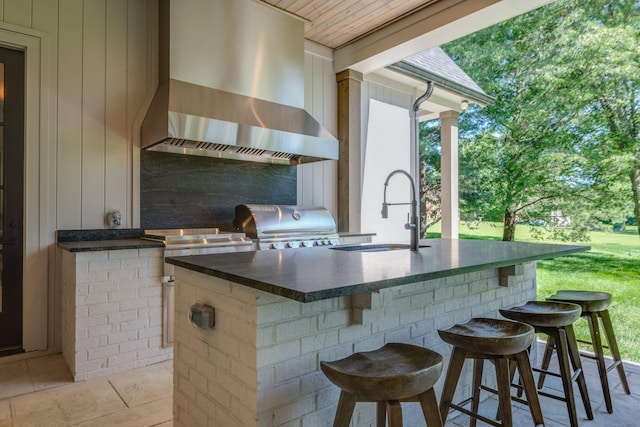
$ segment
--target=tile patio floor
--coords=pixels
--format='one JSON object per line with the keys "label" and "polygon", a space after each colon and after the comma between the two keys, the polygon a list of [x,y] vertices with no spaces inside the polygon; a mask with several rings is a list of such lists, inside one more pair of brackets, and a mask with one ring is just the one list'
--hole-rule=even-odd
{"label": "tile patio floor", "polygon": [[[172,365],[170,361],[107,377],[74,383],[60,354],[33,359],[0,364],[0,427],[65,427],[69,426],[92,427],[114,426],[131,427],[172,426]],[[624,394],[616,372],[610,372],[609,377],[612,393],[614,413],[608,414],[603,402],[595,361],[583,359],[595,420],[587,421],[580,399],[576,394],[580,425],[586,427],[614,426],[619,427],[639,427],[640,421],[640,364],[624,363],[631,389],[631,395]],[[569,424],[564,402],[541,397],[543,413],[547,427],[563,427]],[[514,407],[514,426],[531,426],[532,422],[527,407],[516,403]],[[463,415],[447,420],[446,427],[468,426],[469,418]],[[495,414],[496,401],[492,397],[481,405],[483,413]],[[562,389],[559,381],[555,378],[549,377],[547,386]],[[478,421],[478,426],[486,425]],[[538,345],[539,350],[544,346]]]}

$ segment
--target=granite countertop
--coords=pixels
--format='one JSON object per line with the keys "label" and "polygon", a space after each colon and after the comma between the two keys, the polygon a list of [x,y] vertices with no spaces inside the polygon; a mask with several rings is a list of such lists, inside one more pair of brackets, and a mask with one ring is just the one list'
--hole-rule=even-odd
{"label": "granite countertop", "polygon": [[343,251],[322,247],[244,252],[167,258],[166,262],[187,269],[239,283],[257,289],[302,302],[307,302],[372,291],[388,287],[476,271],[502,267],[589,250],[589,246],[532,243],[445,239],[428,239],[420,242],[427,246],[416,252],[401,250],[378,252]]}
{"label": "granite countertop", "polygon": [[164,248],[164,244],[161,242],[153,241],[140,238],[132,238],[130,239],[107,240],[87,241],[59,242],[58,246],[70,252],[88,252],[114,250],[134,249],[157,248]]}
{"label": "granite countertop", "polygon": [[56,235],[59,247],[70,252],[87,252],[111,250],[137,249],[150,248],[163,248],[164,244],[160,242],[143,239],[144,231],[140,229],[87,229],[85,230],[57,230]]}

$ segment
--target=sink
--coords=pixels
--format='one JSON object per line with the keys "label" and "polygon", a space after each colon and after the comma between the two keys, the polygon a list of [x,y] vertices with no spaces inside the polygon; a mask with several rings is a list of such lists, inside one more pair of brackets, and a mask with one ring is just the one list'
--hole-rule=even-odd
{"label": "sink", "polygon": [[[346,251],[369,252],[380,252],[400,250],[408,250],[411,246],[408,244],[365,244],[363,245],[356,245],[334,246],[330,247],[330,249],[337,250]],[[431,246],[425,245],[420,245],[419,248],[426,248]]]}

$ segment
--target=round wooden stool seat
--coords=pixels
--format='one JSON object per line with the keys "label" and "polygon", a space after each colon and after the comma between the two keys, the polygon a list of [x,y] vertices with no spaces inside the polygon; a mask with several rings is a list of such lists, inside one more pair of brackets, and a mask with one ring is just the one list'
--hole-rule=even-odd
{"label": "round wooden stool seat", "polygon": [[[469,427],[475,427],[478,419],[493,426],[513,427],[511,400],[511,369],[519,371],[526,398],[534,425],[543,425],[544,421],[530,363],[528,350],[532,344],[535,336],[535,328],[528,324],[508,320],[489,318],[472,318],[468,322],[455,325],[447,329],[438,330],[439,336],[453,347],[440,401],[440,416],[444,424],[451,409],[464,413],[471,417]],[[466,359],[473,359],[473,375],[471,391],[471,398],[455,404],[453,399]],[[489,418],[479,412],[481,389],[497,393],[500,421]],[[497,390],[483,385],[484,361],[490,361],[495,367]],[[465,405],[470,399],[472,408],[467,409]]]}
{"label": "round wooden stool seat", "polygon": [[331,382],[346,392],[356,395],[364,400],[375,401],[400,400],[415,396],[433,387],[440,377],[443,367],[443,359],[441,355],[429,349],[408,344],[400,343],[388,343],[381,348],[373,351],[355,353],[346,358],[336,361],[319,363],[323,372]]}
{"label": "round wooden stool seat", "polygon": [[[631,394],[623,364],[618,347],[611,319],[608,311],[612,298],[611,294],[604,292],[576,290],[560,290],[546,299],[550,301],[560,301],[579,305],[582,310],[581,317],[585,319],[588,324],[591,341],[578,340],[593,346],[593,355],[584,352],[580,353],[583,357],[595,359],[605,400],[605,404],[608,412],[612,413],[613,409],[607,374],[611,369],[616,369],[622,386],[626,394]],[[547,369],[554,347],[554,343],[548,341],[542,363],[542,369]],[[607,366],[604,350],[607,346],[614,362]],[[541,375],[539,379],[539,384],[543,384],[545,376]],[[608,346],[603,345],[603,338],[606,340]],[[602,323],[603,331],[599,330]]]}
{"label": "round wooden stool seat", "polygon": [[580,305],[583,312],[599,312],[608,309],[612,298],[611,294],[603,292],[598,292],[574,290],[559,290],[547,300],[568,302]]}
{"label": "round wooden stool seat", "polygon": [[[577,382],[588,419],[593,419],[593,413],[588,394],[587,386],[579,356],[578,348],[572,325],[582,314],[581,306],[573,303],[550,301],[529,301],[522,305],[499,310],[504,317],[512,320],[526,323],[534,327],[536,333],[541,333],[548,336],[547,342],[556,347],[559,365],[559,373],[550,373],[561,378],[563,386],[564,395],[538,390],[541,395],[566,402],[571,427],[578,427],[578,419],[573,389],[573,380]],[[548,362],[544,367],[532,369],[541,373],[542,378],[548,372]],[[542,381],[537,385],[542,389]]]}
{"label": "round wooden stool seat", "polygon": [[534,337],[534,328],[527,324],[507,320],[488,318],[473,318],[466,323],[455,325],[447,329],[438,331],[439,335],[445,342],[468,351],[491,355],[510,355],[525,351],[532,344]]}
{"label": "round wooden stool seat", "polygon": [[438,353],[423,347],[402,343],[389,343],[378,349],[368,352],[359,352],[340,360],[328,362],[320,361],[321,369],[328,379],[341,389],[333,427],[348,427],[351,423],[351,419],[357,402],[376,402],[377,407],[376,426],[385,426],[388,418],[390,427],[403,427],[401,402],[419,402],[427,427],[443,427],[436,396],[433,387],[438,380],[443,368],[443,357]]}
{"label": "round wooden stool seat", "polygon": [[547,301],[529,301],[522,305],[506,309],[499,309],[500,313],[505,317],[511,320],[529,324],[535,327],[559,327],[573,324],[581,315],[582,310],[579,305],[571,303]]}

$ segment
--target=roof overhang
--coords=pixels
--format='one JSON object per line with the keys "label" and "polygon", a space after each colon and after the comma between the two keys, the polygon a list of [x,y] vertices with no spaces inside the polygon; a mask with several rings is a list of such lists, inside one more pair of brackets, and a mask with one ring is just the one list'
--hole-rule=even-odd
{"label": "roof overhang", "polygon": [[346,69],[351,69],[365,74],[373,72],[400,61],[417,53],[435,46],[439,46],[453,40],[511,18],[552,2],[553,0],[442,0],[431,6],[373,32],[372,33],[336,50],[334,54],[334,72],[338,73]]}

